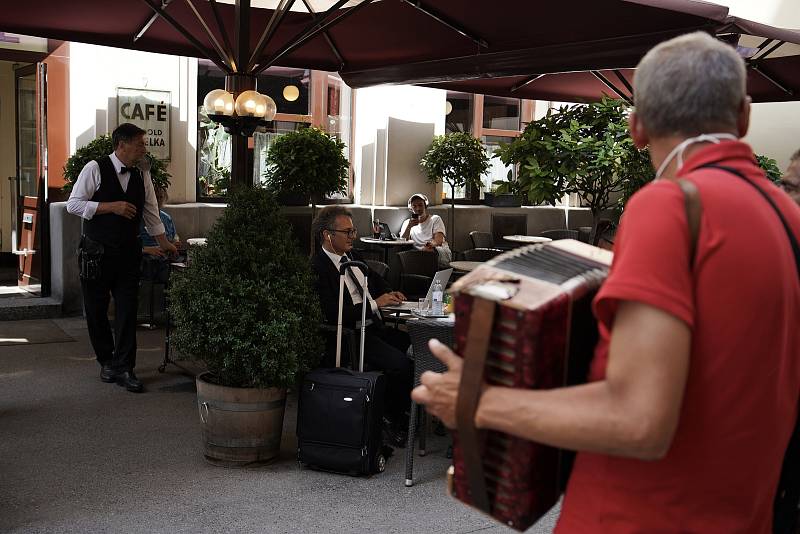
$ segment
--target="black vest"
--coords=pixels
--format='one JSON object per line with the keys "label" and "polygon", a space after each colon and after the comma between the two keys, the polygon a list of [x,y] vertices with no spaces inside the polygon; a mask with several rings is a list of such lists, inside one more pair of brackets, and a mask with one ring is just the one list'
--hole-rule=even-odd
{"label": "black vest", "polygon": [[96,160],[100,169],[101,181],[100,186],[90,200],[97,202],[105,202],[126,201],[136,206],[136,216],[130,220],[113,213],[96,214],[92,219],[85,221],[84,232],[88,237],[112,249],[129,248],[140,250],[141,246],[138,239],[145,200],[145,192],[143,179],[140,171],[136,169],[131,171],[127,191],[123,191],[113,164],[109,156],[105,156]]}

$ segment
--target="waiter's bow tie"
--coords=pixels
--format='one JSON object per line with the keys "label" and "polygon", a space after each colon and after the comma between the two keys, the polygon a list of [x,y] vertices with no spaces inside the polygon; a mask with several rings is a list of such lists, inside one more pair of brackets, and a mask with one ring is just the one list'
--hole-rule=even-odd
{"label": "waiter's bow tie", "polygon": [[123,166],[122,166],[120,170],[120,174],[124,174],[130,172],[132,173],[136,171],[138,169],[134,166],[129,167]]}

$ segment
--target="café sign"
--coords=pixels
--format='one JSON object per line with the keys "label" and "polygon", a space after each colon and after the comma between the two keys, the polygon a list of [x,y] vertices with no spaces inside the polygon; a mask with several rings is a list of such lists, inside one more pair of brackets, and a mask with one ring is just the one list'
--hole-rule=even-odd
{"label": "caf\u00e9 sign", "polygon": [[155,157],[161,160],[170,160],[170,113],[171,93],[167,91],[159,91],[143,89],[117,88],[118,115],[117,124],[128,122],[136,125],[145,130],[145,141],[148,151]]}

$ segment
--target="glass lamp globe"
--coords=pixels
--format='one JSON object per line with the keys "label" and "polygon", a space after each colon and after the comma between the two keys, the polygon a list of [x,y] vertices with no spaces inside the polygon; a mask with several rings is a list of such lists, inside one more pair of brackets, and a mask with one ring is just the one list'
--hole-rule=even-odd
{"label": "glass lamp globe", "polygon": [[277,109],[276,104],[272,98],[266,95],[261,95],[265,101],[265,107],[264,112],[262,116],[264,120],[268,121],[272,121],[276,115]]}
{"label": "glass lamp globe", "polygon": [[266,108],[267,104],[265,96],[253,90],[248,90],[243,92],[236,98],[235,109],[237,116],[242,117],[251,117],[262,118],[266,112]]}
{"label": "glass lamp globe", "polygon": [[204,107],[207,114],[212,115],[222,115],[231,116],[234,111],[234,102],[233,95],[223,89],[216,89],[209,92],[204,99]]}
{"label": "glass lamp globe", "polygon": [[284,87],[282,94],[285,100],[292,102],[298,99],[300,93],[298,88],[294,85],[288,85]]}

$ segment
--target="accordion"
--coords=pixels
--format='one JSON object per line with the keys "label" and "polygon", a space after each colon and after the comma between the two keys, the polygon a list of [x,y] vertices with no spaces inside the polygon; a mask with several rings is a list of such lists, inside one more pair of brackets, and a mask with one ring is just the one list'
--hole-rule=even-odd
{"label": "accordion", "polygon": [[456,300],[455,347],[464,358],[457,410],[458,431],[454,435],[453,464],[448,490],[458,499],[481,510],[506,525],[521,531],[533,524],[557,502],[566,485],[574,454],[496,431],[478,431],[473,425],[482,383],[516,388],[546,389],[585,382],[597,337],[597,326],[591,311],[591,301],[607,275],[613,253],[573,240],[560,240],[516,249],[496,257],[457,281],[451,289],[459,296]]}

